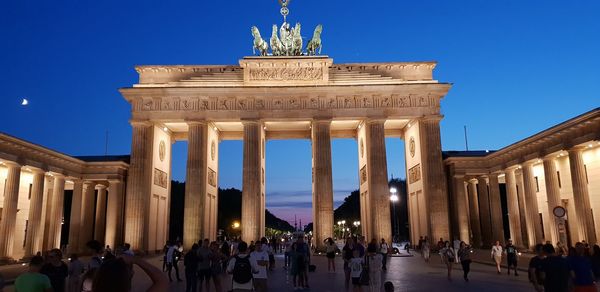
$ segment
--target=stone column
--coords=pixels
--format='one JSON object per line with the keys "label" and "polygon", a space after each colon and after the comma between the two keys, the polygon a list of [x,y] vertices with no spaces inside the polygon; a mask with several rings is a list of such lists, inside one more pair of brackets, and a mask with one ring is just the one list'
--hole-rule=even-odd
{"label": "stone column", "polygon": [[190,249],[192,245],[205,237],[206,233],[203,229],[207,212],[205,207],[206,199],[207,169],[206,152],[207,154],[207,124],[204,122],[188,122],[188,150],[186,176],[185,197],[184,222],[183,239],[185,248]]}
{"label": "stone column", "polygon": [[114,249],[118,246],[123,244],[123,231],[124,227],[123,216],[124,203],[123,184],[123,180],[109,180],[108,195],[106,222],[106,227],[105,244]]}
{"label": "stone column", "polygon": [[60,243],[62,227],[63,217],[64,192],[65,184],[65,176],[58,174],[54,174],[54,181],[53,194],[51,203],[52,207],[51,206],[50,228],[48,232],[50,233],[49,243],[52,248],[61,248]]}
{"label": "stone column", "polygon": [[83,190],[81,208],[81,213],[80,217],[81,223],[79,231],[79,238],[78,243],[80,252],[85,251],[87,242],[93,239],[94,210],[95,194],[95,182],[89,181],[83,181]]}
{"label": "stone column", "polygon": [[493,242],[492,237],[492,229],[490,211],[489,200],[489,196],[486,178],[484,177],[478,177],[477,179],[478,181],[477,188],[479,207],[479,212],[481,225],[482,243],[484,247],[491,247]]}
{"label": "stone column", "polygon": [[[550,238],[552,243],[555,244],[559,241],[559,235],[557,225],[556,217],[553,213],[554,208],[558,206],[562,206],[560,195],[560,189],[558,179],[558,175],[556,166],[553,156],[546,156],[543,160],[544,174],[546,189],[547,201],[547,205],[549,213],[549,219],[547,223],[549,227],[550,233]],[[562,243],[566,245],[568,243],[564,242]]]}
{"label": "stone column", "polygon": [[259,209],[261,209],[261,196],[260,192],[261,188],[261,165],[260,161],[261,125],[258,121],[243,121],[244,130],[243,137],[243,176],[241,222],[242,240],[249,242],[257,239],[260,235],[260,218]]}
{"label": "stone column", "polygon": [[526,217],[528,230],[529,244],[530,249],[538,243],[543,243],[542,231],[536,192],[536,184],[533,170],[533,166],[531,162],[523,163],[523,174],[524,190],[526,205]]}
{"label": "stone column", "polygon": [[44,171],[39,169],[32,169],[33,178],[30,202],[30,208],[28,218],[28,226],[27,237],[25,241],[25,258],[30,258],[35,255],[39,251],[41,250],[40,244],[42,236],[42,226],[43,192],[44,191],[45,175]]}
{"label": "stone column", "polygon": [[73,179],[73,185],[74,183],[73,191],[71,207],[70,222],[69,235],[68,247],[69,253],[80,253],[81,249],[80,242],[79,243],[80,235],[81,223],[82,205],[83,183],[81,179]]}
{"label": "stone column", "polygon": [[519,208],[520,217],[519,217],[521,229],[521,234],[523,242],[523,246],[528,247],[529,243],[529,238],[527,218],[525,192],[522,167],[521,169],[519,166],[520,174],[516,174],[516,179],[517,183]]}
{"label": "stone column", "polygon": [[0,222],[0,262],[4,262],[12,260],[12,256],[14,243],[14,238],[16,223],[20,180],[21,168],[19,164],[11,162],[4,162],[8,170],[4,191],[4,199],[2,211],[2,219]]}
{"label": "stone column", "polygon": [[521,234],[522,233],[521,229],[520,216],[519,205],[515,172],[515,168],[509,168],[505,170],[505,176],[507,197],[507,201],[509,217],[509,222],[511,238],[516,246],[524,246]]}
{"label": "stone column", "polygon": [[330,128],[331,120],[316,120],[312,122],[312,145],[313,167],[313,191],[314,195],[313,206],[314,211],[313,224],[313,228],[314,242],[318,249],[322,249],[324,240],[333,236],[333,197],[332,174],[331,151],[331,145]]}
{"label": "stone column", "polygon": [[468,216],[469,208],[467,204],[467,199],[465,191],[464,180],[464,175],[455,175],[453,184],[454,186],[456,218],[457,223],[458,235],[461,241],[469,242],[470,237],[469,234],[469,220]]}
{"label": "stone column", "polygon": [[383,238],[388,242],[392,242],[390,207],[388,178],[385,141],[384,120],[372,120],[366,122],[367,132],[366,148],[367,147],[368,178],[371,205],[372,227],[370,237],[375,238],[379,241]]}
{"label": "stone column", "polygon": [[580,233],[580,240],[585,240],[590,244],[595,244],[597,241],[592,218],[591,209],[588,186],[585,170],[585,166],[582,155],[583,149],[579,147],[575,147],[568,150],[571,176],[573,191],[573,197],[576,213],[576,221],[579,227]]}
{"label": "stone column", "polygon": [[98,188],[96,206],[95,222],[94,235],[94,239],[104,244],[106,229],[106,213],[107,191],[107,186],[103,184],[98,184]]}
{"label": "stone column", "polygon": [[492,239],[494,243],[497,240],[504,244],[505,239],[503,221],[502,210],[498,177],[498,173],[493,173],[489,175],[489,196],[491,219],[491,223]]}
{"label": "stone column", "polygon": [[125,241],[131,245],[132,250],[139,251],[146,251],[148,239],[146,235],[149,228],[148,224],[149,212],[150,188],[153,169],[152,170],[153,136],[153,125],[147,122],[132,122],[133,133],[132,138],[132,147],[130,159],[130,166],[128,172],[128,177],[125,210]]}
{"label": "stone column", "polygon": [[[471,245],[476,248],[480,248],[482,245],[481,227],[479,213],[479,203],[477,191],[477,179],[472,179],[468,181],[469,203],[470,215],[471,235],[472,233]],[[433,240],[438,240],[434,238]]]}
{"label": "stone column", "polygon": [[432,240],[440,238],[449,238],[450,234],[449,225],[449,218],[446,180],[442,158],[442,154],[439,123],[441,116],[436,117],[428,117],[421,120],[419,126],[420,147],[423,183],[423,189],[427,200],[430,221],[429,223]]}

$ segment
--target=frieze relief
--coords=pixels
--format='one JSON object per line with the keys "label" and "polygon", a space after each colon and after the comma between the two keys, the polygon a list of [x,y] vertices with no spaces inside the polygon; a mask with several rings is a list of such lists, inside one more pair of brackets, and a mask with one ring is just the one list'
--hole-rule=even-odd
{"label": "frieze relief", "polygon": [[304,68],[249,68],[249,80],[254,81],[302,81],[323,80],[323,68],[306,67]]}
{"label": "frieze relief", "polygon": [[177,97],[151,98],[142,98],[134,102],[134,111],[236,111],[259,110],[292,110],[315,109],[344,109],[367,108],[403,108],[426,107],[439,108],[439,100],[437,97],[428,95],[363,95],[345,96],[324,96],[312,97],[304,96],[282,97],[271,97],[267,98],[257,97]]}

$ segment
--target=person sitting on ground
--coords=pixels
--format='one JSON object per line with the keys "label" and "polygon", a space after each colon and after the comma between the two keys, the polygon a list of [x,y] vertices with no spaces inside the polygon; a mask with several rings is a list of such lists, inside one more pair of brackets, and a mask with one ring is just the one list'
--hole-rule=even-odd
{"label": "person sitting on ground", "polygon": [[51,292],[53,291],[50,280],[46,275],[40,273],[41,268],[44,263],[44,259],[40,256],[34,256],[29,263],[29,267],[28,271],[24,273],[17,277],[14,284],[16,292]]}
{"label": "person sitting on ground", "polygon": [[145,272],[152,282],[152,285],[145,291],[150,292],[159,292],[168,291],[169,287],[167,278],[163,274],[160,269],[147,262],[140,258],[133,257],[126,255],[122,255],[121,257],[112,259],[105,261],[97,271],[93,281],[92,292],[103,292],[107,291],[112,292],[129,292],[132,288],[133,265],[137,265],[141,270]]}
{"label": "person sitting on ground", "polygon": [[251,259],[248,253],[248,246],[246,242],[242,241],[238,243],[237,250],[238,254],[231,258],[228,265],[227,269],[227,273],[232,274],[232,291],[253,291],[253,284],[252,280],[253,274],[258,273],[258,267],[256,262]]}

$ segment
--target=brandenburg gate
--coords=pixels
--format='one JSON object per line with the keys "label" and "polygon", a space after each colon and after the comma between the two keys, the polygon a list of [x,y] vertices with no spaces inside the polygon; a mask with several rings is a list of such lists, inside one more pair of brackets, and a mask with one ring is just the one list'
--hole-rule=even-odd
{"label": "brandenburg gate", "polygon": [[409,192],[417,194],[410,201],[411,212],[420,216],[411,216],[412,234],[448,238],[449,234],[446,185],[442,161],[439,124],[440,118],[440,101],[452,86],[433,79],[434,62],[334,64],[328,56],[259,56],[242,58],[237,65],[168,66],[138,66],[139,83],[119,91],[131,105],[133,134],[130,171],[127,185],[126,222],[125,240],[138,250],[158,250],[166,237],[160,222],[167,219],[171,171],[171,144],[178,140],[188,140],[188,148],[183,239],[186,247],[202,238],[216,238],[219,142],[223,140],[243,140],[243,184],[241,229],[243,240],[255,240],[265,233],[265,142],[270,139],[308,139],[312,140],[314,242],[320,244],[334,233],[331,152],[331,138],[356,138],[358,144],[361,214],[361,225],[367,238],[384,238],[391,241],[388,177],[386,162],[385,137],[394,137],[406,140],[406,163]]}

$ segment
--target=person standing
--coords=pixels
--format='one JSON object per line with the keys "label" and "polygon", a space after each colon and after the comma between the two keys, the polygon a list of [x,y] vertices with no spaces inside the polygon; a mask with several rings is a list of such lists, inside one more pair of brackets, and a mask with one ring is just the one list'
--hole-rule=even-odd
{"label": "person standing", "polygon": [[513,244],[511,239],[509,239],[507,244],[505,248],[505,252],[507,257],[507,267],[508,271],[507,274],[510,275],[511,266],[514,270],[515,277],[516,276],[518,276],[517,266],[518,258],[518,252],[516,248]]}
{"label": "person standing", "polygon": [[303,277],[303,282],[304,284],[303,288],[309,288],[308,281],[308,268],[310,264],[310,249],[308,244],[304,242],[304,237],[300,236],[297,241],[297,251],[300,255],[298,259],[299,275]]}
{"label": "person standing", "polygon": [[456,257],[456,253],[454,249],[451,245],[449,241],[446,241],[443,248],[441,249],[440,253],[443,259],[443,261],[447,268],[447,278],[450,282],[451,280],[451,276],[452,266],[454,263]]}
{"label": "person standing", "polygon": [[180,279],[178,265],[179,255],[178,247],[174,244],[171,243],[173,242],[168,242],[167,245],[167,252],[165,257],[164,258],[166,262],[168,277],[169,277],[169,281],[172,282],[172,278],[171,273],[173,268],[175,268],[176,276],[178,282],[179,282],[183,281]]}
{"label": "person standing", "polygon": [[529,279],[530,283],[534,286],[534,290],[538,292],[542,292],[543,290],[544,284],[542,272],[543,266],[542,268],[545,257],[543,250],[543,244],[537,244],[534,249],[536,253],[536,256],[532,258],[529,263],[528,270]]}
{"label": "person standing", "polygon": [[596,287],[594,283],[594,276],[592,268],[592,264],[589,258],[585,254],[585,246],[581,242],[577,242],[575,246],[576,254],[568,259],[571,273],[573,280],[574,287],[574,291],[578,292],[597,291]]}
{"label": "person standing", "polygon": [[390,250],[389,247],[384,238],[382,238],[379,247],[379,253],[381,254],[382,258],[382,270],[385,271],[387,270],[386,266],[387,262],[387,258]]}
{"label": "person standing", "polygon": [[370,292],[381,292],[381,276],[382,270],[384,266],[383,264],[385,256],[380,251],[378,254],[377,244],[370,244],[367,248],[367,257],[369,272],[369,288]]}
{"label": "person standing", "polygon": [[441,263],[445,263],[444,258],[444,253],[443,255],[442,251],[445,247],[445,243],[441,237],[437,243],[437,250],[440,256],[441,262]]}
{"label": "person standing", "polygon": [[463,277],[466,282],[469,282],[468,275],[470,271],[470,266],[471,262],[470,255],[473,249],[469,246],[463,241],[461,241],[459,247],[459,249],[457,253],[457,258],[459,258],[463,271]]}
{"label": "person standing", "polygon": [[351,275],[350,262],[353,257],[354,249],[355,251],[355,246],[352,237],[348,237],[342,251],[342,255],[344,263],[345,283],[345,287],[348,291]]}
{"label": "person standing", "polygon": [[68,269],[68,291],[73,292],[80,291],[81,287],[81,279],[84,269],[84,265],[78,258],[78,254],[72,254],[70,262]]}
{"label": "person standing", "polygon": [[198,280],[197,276],[198,262],[197,249],[198,251],[199,245],[194,243],[191,250],[186,253],[184,257],[184,262],[186,282],[186,292],[197,292],[197,284]]}
{"label": "person standing", "polygon": [[248,253],[248,246],[246,242],[240,241],[237,246],[238,253],[230,259],[227,269],[227,273],[232,274],[232,289],[234,292],[251,291],[253,290],[253,274],[258,273],[259,271],[256,262],[251,259]]}
{"label": "person standing", "polygon": [[51,292],[53,291],[51,283],[49,277],[39,272],[45,260],[40,256],[34,256],[30,261],[28,271],[22,274],[17,277],[14,284],[15,288],[15,291],[20,292],[22,291],[27,292]]}
{"label": "person standing", "polygon": [[353,292],[360,292],[362,291],[360,278],[362,273],[363,258],[360,255],[360,254],[359,250],[355,249],[353,252],[353,257],[350,261],[351,279],[352,277]]}
{"label": "person standing", "polygon": [[267,270],[269,266],[269,254],[265,249],[270,248],[266,242],[266,238],[262,238],[265,240],[257,241],[255,246],[255,250],[250,253],[250,260],[256,262],[258,269],[258,273],[254,274],[254,283],[253,283],[255,291],[260,292],[264,292],[268,290],[267,281]]}
{"label": "person standing", "polygon": [[495,262],[498,274],[501,274],[501,265],[503,249],[499,241],[496,241],[494,246],[492,247],[491,252],[491,257],[494,262]]}
{"label": "person standing", "polygon": [[201,245],[198,250],[198,257],[199,261],[198,266],[198,275],[200,284],[200,291],[203,291],[203,283],[205,283],[206,291],[210,291],[210,286],[211,272],[210,267],[211,251],[209,247],[209,239],[204,239],[201,243]]}
{"label": "person standing", "polygon": [[[455,240],[453,242],[453,248],[457,253],[460,248],[461,241],[456,237],[455,236]],[[458,255],[455,259],[456,263],[459,263],[459,258]]]}
{"label": "person standing", "polygon": [[48,258],[48,262],[44,265],[42,267],[40,271],[41,273],[46,275],[50,280],[52,286],[53,292],[64,292],[66,284],[66,279],[68,275],[68,267],[62,260],[62,252],[58,249],[52,249],[49,253]]}
{"label": "person standing", "polygon": [[570,272],[568,260],[557,254],[552,244],[544,244],[543,250],[546,257],[541,264],[541,278],[544,280],[544,292],[567,292],[569,288]]}
{"label": "person standing", "polygon": [[426,263],[429,263],[430,255],[430,245],[428,240],[426,236],[422,241],[421,243],[421,247],[422,255]]}
{"label": "person standing", "polygon": [[335,273],[335,255],[336,247],[335,243],[331,237],[330,237],[325,240],[326,254],[326,256],[328,260],[328,272],[331,272]]}

